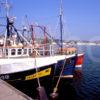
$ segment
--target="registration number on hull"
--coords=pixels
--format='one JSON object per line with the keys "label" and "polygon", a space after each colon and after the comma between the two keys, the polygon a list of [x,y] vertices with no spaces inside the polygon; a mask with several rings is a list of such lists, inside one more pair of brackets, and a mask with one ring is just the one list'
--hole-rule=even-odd
{"label": "registration number on hull", "polygon": [[9,75],[2,75],[1,74],[0,79],[5,80],[9,79]]}

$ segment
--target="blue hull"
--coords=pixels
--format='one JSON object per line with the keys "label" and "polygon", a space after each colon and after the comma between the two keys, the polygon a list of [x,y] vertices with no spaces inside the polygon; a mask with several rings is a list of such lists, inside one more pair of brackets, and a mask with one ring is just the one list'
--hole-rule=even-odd
{"label": "blue hull", "polygon": [[[67,78],[73,77],[74,72],[75,68],[76,56],[71,58],[66,59],[66,61],[63,72],[62,73],[61,77],[65,77],[63,78],[69,77]],[[55,76],[59,76],[63,66],[64,62],[64,60],[60,60],[60,62],[59,60],[56,66],[55,72]]]}

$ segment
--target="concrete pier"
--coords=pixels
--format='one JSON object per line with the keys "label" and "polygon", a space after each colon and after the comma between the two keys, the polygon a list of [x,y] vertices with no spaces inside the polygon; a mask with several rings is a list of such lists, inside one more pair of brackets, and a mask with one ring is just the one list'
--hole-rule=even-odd
{"label": "concrete pier", "polygon": [[29,97],[15,88],[9,84],[4,81],[0,79],[0,100],[33,100],[33,99]]}

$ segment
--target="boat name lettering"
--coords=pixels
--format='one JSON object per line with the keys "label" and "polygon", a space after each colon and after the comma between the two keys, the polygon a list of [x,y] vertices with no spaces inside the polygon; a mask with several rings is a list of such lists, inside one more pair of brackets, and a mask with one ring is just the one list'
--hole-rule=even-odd
{"label": "boat name lettering", "polygon": [[49,75],[50,75],[51,72],[51,68],[46,68],[48,69],[45,69],[41,71],[34,74],[29,75],[25,77],[25,80],[29,80],[42,77]]}

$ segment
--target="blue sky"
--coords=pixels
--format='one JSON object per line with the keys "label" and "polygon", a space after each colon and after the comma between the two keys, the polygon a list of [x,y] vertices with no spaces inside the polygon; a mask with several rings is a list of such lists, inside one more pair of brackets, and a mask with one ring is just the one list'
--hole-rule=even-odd
{"label": "blue sky", "polygon": [[[99,40],[100,34],[100,0],[63,0],[63,4],[64,18],[64,33],[63,38],[67,40],[68,39],[86,40]],[[12,5],[11,13],[15,16],[16,16],[16,26],[19,26],[25,22],[25,17],[23,16],[27,15],[29,23],[37,23],[41,25],[45,25],[47,26],[49,30],[51,35],[58,38],[60,37],[59,33],[60,32],[55,30],[59,30],[59,27],[57,27],[57,24],[59,24],[58,20],[59,12],[60,0],[9,0],[9,1]]]}

